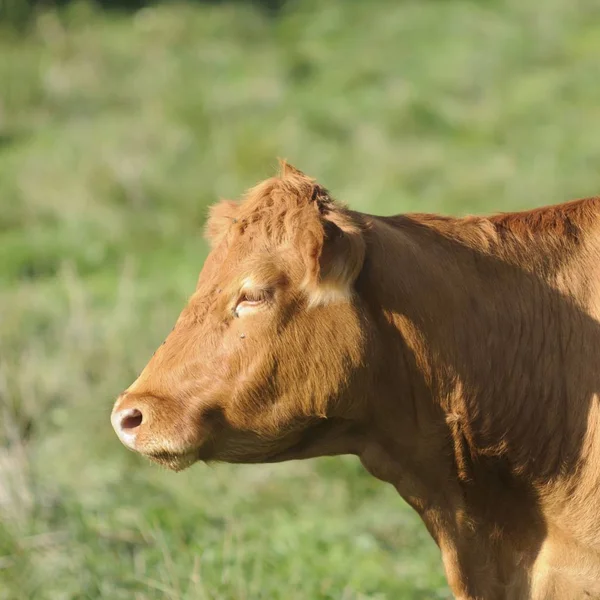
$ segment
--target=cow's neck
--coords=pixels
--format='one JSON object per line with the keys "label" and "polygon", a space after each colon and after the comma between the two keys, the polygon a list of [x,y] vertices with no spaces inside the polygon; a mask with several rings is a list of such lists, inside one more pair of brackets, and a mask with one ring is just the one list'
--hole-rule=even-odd
{"label": "cow's neck", "polygon": [[[528,467],[527,459],[502,448],[502,443],[510,444],[509,431],[502,429],[503,415],[493,401],[504,401],[497,385],[511,386],[510,373],[495,372],[493,360],[518,360],[518,337],[514,339],[510,330],[520,286],[539,292],[540,281],[498,258],[475,252],[465,244],[411,224],[398,228],[379,225],[360,284],[382,346],[383,366],[374,376],[373,413],[361,460],[373,475],[393,484],[406,501],[417,510],[442,551],[449,582],[457,598],[529,598],[529,579],[532,565],[546,533],[539,503],[529,479],[516,476],[516,470]],[[498,277],[497,285],[487,279],[489,272]],[[526,422],[515,424],[516,428],[529,426]],[[506,356],[514,349],[515,357]]]}
{"label": "cow's neck", "polygon": [[[387,425],[376,432],[372,430],[360,456],[361,462],[372,475],[393,485],[401,496],[417,511],[440,549],[449,584],[456,597],[461,599],[522,600],[532,598],[529,587],[532,567],[544,538],[544,526],[535,504],[525,490],[508,492],[490,478],[491,487],[486,490],[484,480],[467,482],[460,481],[451,451],[436,442],[411,445],[408,440],[397,440],[392,430],[393,423],[387,420]],[[493,503],[486,503],[493,496]]]}

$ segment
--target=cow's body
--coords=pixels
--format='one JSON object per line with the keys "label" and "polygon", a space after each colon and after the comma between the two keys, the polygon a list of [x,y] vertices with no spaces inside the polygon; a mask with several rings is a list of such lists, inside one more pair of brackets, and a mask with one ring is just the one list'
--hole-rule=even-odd
{"label": "cow's body", "polygon": [[176,469],[200,459],[236,462],[267,462],[345,453],[356,454],[373,475],[394,485],[421,517],[440,548],[450,585],[457,598],[493,600],[600,598],[600,199],[591,199],[535,211],[488,218],[453,219],[424,215],[379,218],[348,211],[331,202],[322,189],[297,171],[284,167],[284,175],[257,188],[241,206],[225,205],[209,224],[214,246],[192,299],[163,347],[115,406],[112,419],[122,440],[132,448]]}
{"label": "cow's body", "polygon": [[[593,199],[513,216],[488,219],[448,220],[423,215],[374,220],[374,236],[379,240],[367,254],[372,257],[358,281],[359,289],[392,325],[383,356],[397,358],[383,362],[394,381],[389,392],[380,396],[374,408],[382,438],[362,459],[377,477],[390,481],[419,512],[441,548],[450,583],[458,598],[564,598],[600,597],[600,366],[600,200]],[[407,419],[406,401],[400,409],[392,389],[411,389],[411,419]]]}

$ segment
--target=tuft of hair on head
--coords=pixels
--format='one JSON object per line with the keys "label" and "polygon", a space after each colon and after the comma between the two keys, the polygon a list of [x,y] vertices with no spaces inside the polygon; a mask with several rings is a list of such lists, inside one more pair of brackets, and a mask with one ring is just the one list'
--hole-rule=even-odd
{"label": "tuft of hair on head", "polygon": [[313,181],[315,180],[311,178],[304,173],[300,170],[292,165],[285,159],[279,158],[279,177],[283,179],[290,177],[298,177]]}
{"label": "tuft of hair on head", "polygon": [[232,224],[237,222],[237,214],[239,207],[238,203],[228,200],[222,200],[209,208],[209,213],[204,232],[206,238],[214,249],[222,240]]}

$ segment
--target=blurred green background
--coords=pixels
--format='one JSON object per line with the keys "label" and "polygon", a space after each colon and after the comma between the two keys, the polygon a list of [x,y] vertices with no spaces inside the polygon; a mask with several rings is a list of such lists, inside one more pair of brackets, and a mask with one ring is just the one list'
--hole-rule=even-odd
{"label": "blurred green background", "polygon": [[238,197],[244,189],[275,172],[277,155],[286,158],[319,180],[353,208],[385,214],[417,210],[458,214],[526,208],[600,192],[600,3],[596,0],[411,0],[165,3],[149,6],[72,2],[56,7],[19,0],[0,0],[0,600],[41,599],[416,599],[449,598],[437,550],[421,523],[390,487],[371,479],[351,457],[269,466],[196,466],[182,474],[167,472],[124,450],[111,430],[108,417],[114,397],[131,382],[169,330],[192,289],[207,250],[201,234],[207,206],[221,197]]}

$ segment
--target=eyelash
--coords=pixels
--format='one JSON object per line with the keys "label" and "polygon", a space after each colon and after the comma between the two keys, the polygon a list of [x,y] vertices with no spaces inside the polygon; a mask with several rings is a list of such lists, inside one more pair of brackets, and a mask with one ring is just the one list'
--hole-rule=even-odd
{"label": "eyelash", "polygon": [[267,296],[265,290],[253,290],[251,291],[244,291],[240,296],[237,303],[238,305],[244,302],[253,303],[259,303],[265,301]]}

